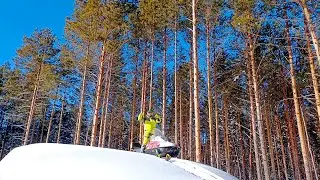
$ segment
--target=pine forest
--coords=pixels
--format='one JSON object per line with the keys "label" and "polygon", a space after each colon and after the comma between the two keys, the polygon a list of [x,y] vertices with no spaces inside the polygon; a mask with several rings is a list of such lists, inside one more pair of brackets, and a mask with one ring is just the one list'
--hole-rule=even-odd
{"label": "pine forest", "polygon": [[29,36],[25,36],[12,61],[0,66],[0,160],[7,155],[13,148],[34,143],[51,143],[72,144],[125,150],[130,151],[134,142],[141,142],[143,138],[143,125],[137,119],[139,114],[152,110],[160,114],[162,122],[159,127],[165,136],[181,148],[179,158],[202,163],[221,169],[240,179],[277,179],[316,180],[320,179],[320,51],[319,47],[320,25],[320,0],[114,0],[75,0],[73,14],[65,19],[64,40],[60,41],[51,29],[37,29]]}

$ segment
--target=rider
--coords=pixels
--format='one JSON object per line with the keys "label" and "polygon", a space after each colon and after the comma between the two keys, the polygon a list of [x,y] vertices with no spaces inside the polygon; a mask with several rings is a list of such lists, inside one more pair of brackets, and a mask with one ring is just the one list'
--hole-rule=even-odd
{"label": "rider", "polygon": [[156,127],[156,125],[161,123],[161,119],[160,115],[155,113],[151,110],[149,110],[146,115],[146,116],[141,112],[138,117],[138,121],[143,122],[144,124],[144,136],[143,143],[141,148],[141,152],[144,152],[146,147],[146,146],[150,140],[150,138],[154,133],[154,131]]}

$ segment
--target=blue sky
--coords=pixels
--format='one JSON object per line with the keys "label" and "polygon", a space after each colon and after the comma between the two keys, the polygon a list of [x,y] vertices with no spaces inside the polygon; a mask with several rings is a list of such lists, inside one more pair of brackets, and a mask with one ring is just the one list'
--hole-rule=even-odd
{"label": "blue sky", "polygon": [[59,41],[63,40],[63,35],[65,22],[65,18],[71,15],[74,9],[74,0],[6,0],[0,2],[0,66],[6,62],[11,62],[16,53],[16,51],[22,44],[23,36],[30,36],[35,29],[50,28],[57,37]]}

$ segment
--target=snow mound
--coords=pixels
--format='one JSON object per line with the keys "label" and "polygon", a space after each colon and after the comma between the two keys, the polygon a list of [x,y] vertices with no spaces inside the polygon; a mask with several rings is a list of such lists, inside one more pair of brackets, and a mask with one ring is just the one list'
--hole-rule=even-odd
{"label": "snow mound", "polygon": [[0,180],[58,180],[69,180],[73,179],[82,180],[94,179],[129,180],[182,180],[219,179],[237,179],[226,173],[211,169],[192,162],[173,158],[169,161],[164,160],[150,155],[126,151],[93,147],[75,145],[53,144],[34,144],[16,148],[7,155],[0,163]]}
{"label": "snow mound", "polygon": [[173,164],[197,176],[202,178],[204,180],[210,180],[214,179],[219,180],[226,180],[224,179],[231,180],[236,180],[238,179],[225,172],[219,169],[206,165],[198,163],[191,161],[174,158],[173,158],[169,161]]}

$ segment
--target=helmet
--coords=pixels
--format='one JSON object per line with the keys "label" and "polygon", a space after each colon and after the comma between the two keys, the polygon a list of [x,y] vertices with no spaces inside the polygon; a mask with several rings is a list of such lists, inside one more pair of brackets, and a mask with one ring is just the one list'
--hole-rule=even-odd
{"label": "helmet", "polygon": [[147,113],[147,114],[148,117],[152,117],[154,115],[154,111],[153,110],[149,110]]}

